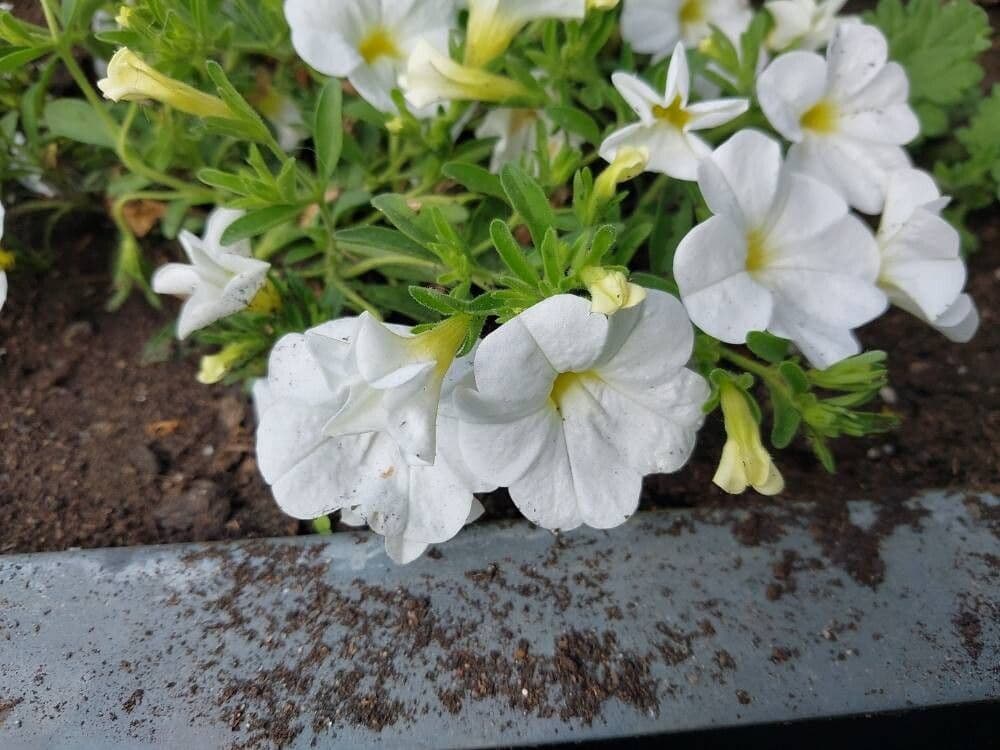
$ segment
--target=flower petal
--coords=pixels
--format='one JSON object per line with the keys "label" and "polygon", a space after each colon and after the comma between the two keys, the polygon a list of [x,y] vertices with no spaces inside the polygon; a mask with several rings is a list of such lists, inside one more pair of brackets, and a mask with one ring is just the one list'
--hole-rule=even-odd
{"label": "flower petal", "polygon": [[200,277],[194,267],[190,265],[177,263],[167,263],[155,272],[152,279],[153,290],[158,294],[164,294],[182,296],[192,296],[201,282]]}
{"label": "flower petal", "polygon": [[698,182],[709,208],[716,214],[726,216],[740,229],[749,230],[764,227],[777,193],[782,165],[780,144],[773,139],[755,130],[742,130],[719,147],[699,165]]}
{"label": "flower petal", "polygon": [[728,122],[745,113],[749,107],[748,99],[732,98],[698,102],[687,106],[686,111],[691,116],[687,126],[687,130],[698,130],[712,128]]}
{"label": "flower petal", "polygon": [[[516,317],[505,326],[518,321],[556,372],[580,372],[590,369],[601,355],[608,333],[608,320],[606,316],[590,312],[590,301],[581,297],[567,294],[560,294],[546,299],[533,306]],[[506,380],[505,391],[512,388],[509,369],[511,363],[507,361],[506,371],[500,375]],[[479,354],[476,355],[476,378],[479,383],[480,367]],[[479,348],[480,355],[488,341],[488,337]]]}
{"label": "flower petal", "polygon": [[961,294],[950,308],[933,322],[934,327],[952,341],[958,343],[966,343],[972,339],[978,328],[980,319],[978,311],[971,297],[967,294]]}
{"label": "flower petal", "polygon": [[756,86],[759,103],[767,119],[780,134],[790,141],[797,142],[804,138],[801,123],[802,116],[825,95],[827,87],[827,61],[821,56],[813,52],[793,51],[779,56],[765,68],[758,78]]}
{"label": "flower petal", "polygon": [[885,201],[879,229],[879,238],[890,238],[911,217],[917,208],[938,201],[941,196],[937,186],[932,177],[924,171],[916,169],[901,169],[889,173]]}
{"label": "flower petal", "polygon": [[682,42],[678,42],[672,51],[666,79],[665,92],[663,99],[667,107],[679,97],[681,106],[687,105],[690,88],[690,74],[685,49]]}
{"label": "flower petal", "polygon": [[880,30],[873,26],[860,23],[841,23],[836,28],[827,50],[827,60],[829,67],[827,78],[829,91],[838,100],[843,100],[863,90],[883,69],[888,59],[888,43]]}
{"label": "flower petal", "polygon": [[654,62],[668,55],[680,37],[680,21],[679,16],[680,0],[624,0],[621,18],[621,30],[622,36],[636,52],[654,55]]}
{"label": "flower petal", "polygon": [[623,72],[615,72],[611,78],[612,82],[616,89],[644,124],[652,124],[656,119],[652,113],[652,105],[661,103],[661,97],[652,87],[636,75]]}
{"label": "flower petal", "polygon": [[292,44],[299,56],[317,71],[331,76],[344,77],[364,61],[354,45],[361,39],[348,41],[347,34],[351,32],[360,35],[356,19],[351,18],[352,5],[337,3],[318,3],[313,0],[286,0],[284,10],[291,32]]}

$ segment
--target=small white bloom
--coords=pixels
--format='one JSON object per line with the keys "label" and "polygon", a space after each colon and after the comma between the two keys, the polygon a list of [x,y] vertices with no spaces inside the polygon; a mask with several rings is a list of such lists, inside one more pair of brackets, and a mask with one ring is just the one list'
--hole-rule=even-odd
{"label": "small white bloom", "polygon": [[400,75],[399,83],[410,106],[421,111],[434,105],[453,100],[463,101],[503,102],[526,96],[530,93],[522,84],[510,78],[493,74],[472,66],[458,63],[426,42],[422,41],[415,46],[406,63],[405,72]]}
{"label": "small white bloom", "polygon": [[[439,450],[434,466],[409,466],[390,437],[383,432],[330,438],[323,428],[341,410],[348,397],[348,389],[340,383],[340,372],[326,367],[327,350],[333,342],[347,347],[358,331],[358,318],[344,318],[320,326],[304,334],[285,335],[272,351],[266,385],[259,383],[253,388],[258,410],[257,453],[260,469],[282,510],[295,518],[312,519],[341,509],[347,521],[364,522],[386,539],[386,550],[397,562],[407,562],[419,555],[427,545],[450,540],[477,513],[472,493],[493,489],[473,479],[461,462],[456,443],[456,419],[445,409],[438,418]],[[471,370],[468,358],[456,363],[446,383],[446,393]]]}
{"label": "small white bloom", "polygon": [[648,150],[649,160],[646,169],[684,180],[696,180],[698,162],[711,152],[711,146],[692,132],[721,125],[744,113],[750,105],[746,99],[721,99],[688,104],[690,77],[685,50],[682,44],[678,43],[671,58],[664,94],[660,96],[646,83],[636,76],[622,72],[613,73],[612,80],[616,88],[640,119],[638,123],[631,124],[611,134],[600,146],[600,156],[611,163],[620,149],[625,146]]}
{"label": "small white bloom", "polygon": [[436,432],[442,388],[457,352],[468,331],[469,322],[466,316],[455,316],[418,335],[412,335],[407,327],[384,325],[367,313],[359,318],[351,339],[326,339],[318,332],[310,335],[311,346],[325,368],[338,374],[337,381],[348,393],[342,408],[327,423],[325,430],[330,437],[384,431],[393,439],[406,459],[415,464],[433,464],[436,456]]}
{"label": "small white bloom", "polygon": [[882,257],[879,284],[893,303],[935,327],[951,340],[963,343],[969,341],[978,329],[979,316],[970,295],[961,293],[968,274],[960,253],[960,237],[956,229],[938,214],[949,199],[942,198],[934,181],[927,173],[914,169],[898,170],[890,174],[884,210],[876,237]]}
{"label": "small white bloom", "polygon": [[681,304],[667,293],[651,290],[643,303],[608,316],[592,312],[588,299],[562,294],[542,300],[483,339],[475,356],[475,389],[460,387],[455,391],[461,449],[467,465],[476,475],[508,488],[514,503],[529,520],[545,528],[567,530],[583,524],[606,529],[623,523],[636,509],[644,474],[676,471],[688,460],[703,418],[701,407],[709,392],[705,379],[685,368],[693,348],[693,331]]}
{"label": "small white bloom", "polygon": [[295,50],[306,63],[326,75],[347,78],[361,96],[381,112],[396,113],[391,94],[411,52],[421,39],[437,50],[447,50],[449,33],[455,22],[454,0],[286,0],[284,8]]}
{"label": "small white bloom", "polygon": [[153,288],[157,293],[187,297],[178,320],[178,337],[182,339],[194,331],[251,306],[258,294],[265,286],[270,264],[252,257],[250,240],[243,240],[223,247],[221,237],[228,226],[242,216],[244,212],[217,207],[208,217],[204,237],[199,238],[186,231],[180,233],[179,240],[191,264],[168,263],[157,270],[152,279]]}
{"label": "small white bloom", "polygon": [[878,28],[858,23],[842,23],[836,28],[825,58],[814,52],[794,51],[779,56],[761,73],[756,88],[762,109],[773,127],[793,144],[787,155],[792,168],[813,176],[837,189],[851,205],[868,214],[881,212],[889,172],[910,166],[903,146],[919,134],[919,123],[908,103],[909,83],[903,67],[888,60],[888,44]]}
{"label": "small white bloom", "polygon": [[674,258],[674,272],[683,301],[693,322],[707,333],[727,343],[744,343],[749,332],[766,330],[793,341],[815,367],[825,368],[861,350],[851,331],[885,311],[886,297],[876,286],[880,256],[872,234],[831,187],[782,165],[780,144],[757,131],[742,130],[717,149],[699,168],[698,186],[714,216],[692,229],[679,244]]}
{"label": "small white bloom", "polygon": [[785,51],[793,48],[813,51],[825,46],[830,40],[839,19],[837,15],[847,0],[770,0],[764,4],[774,23],[767,39],[767,44],[770,49],[777,51]]}
{"label": "small white bloom", "polygon": [[746,0],[623,0],[623,9],[621,21],[623,37],[636,52],[653,55],[655,60],[662,59],[671,53],[677,43],[681,42],[687,47],[693,47],[711,34],[711,26],[717,27],[732,40],[737,40],[750,23],[752,13]]}
{"label": "small white bloom", "polygon": [[[541,110],[522,108],[508,108],[501,107],[492,109],[486,114],[475,132],[476,139],[496,138],[489,167],[491,172],[498,173],[505,164],[514,163],[528,166],[537,169],[535,158],[538,140],[537,135],[539,122],[547,133],[551,131],[552,124]],[[548,138],[548,149],[551,154],[557,153],[568,140],[557,133],[552,133]]]}
{"label": "small white bloom", "polygon": [[585,16],[587,5],[586,0],[468,0],[469,12],[464,63],[476,67],[482,67],[498,57],[506,50],[517,33],[529,22],[543,18],[581,19]]}

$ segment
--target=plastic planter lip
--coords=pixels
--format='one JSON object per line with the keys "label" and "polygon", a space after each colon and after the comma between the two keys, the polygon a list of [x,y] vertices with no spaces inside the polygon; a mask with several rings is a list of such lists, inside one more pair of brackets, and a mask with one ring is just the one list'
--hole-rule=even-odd
{"label": "plastic planter lip", "polygon": [[[867,586],[841,562],[856,551],[817,537],[807,515],[796,521],[781,503],[755,508],[758,523],[781,519],[780,531],[749,547],[733,534],[745,511],[645,513],[611,532],[581,530],[561,539],[523,524],[470,527],[439,553],[404,568],[385,559],[379,539],[360,534],[219,544],[89,551],[0,557],[0,745],[11,748],[180,747],[466,747],[574,741],[836,716],[997,699],[1000,639],[995,496],[931,493],[908,503],[914,520],[887,530],[874,551],[884,567],[879,581]],[[878,523],[874,505],[850,503],[850,525],[860,530]]]}

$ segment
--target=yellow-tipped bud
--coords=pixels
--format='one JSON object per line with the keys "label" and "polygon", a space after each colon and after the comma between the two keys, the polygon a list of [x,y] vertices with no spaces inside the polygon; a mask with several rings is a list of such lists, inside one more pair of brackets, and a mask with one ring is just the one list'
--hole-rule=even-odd
{"label": "yellow-tipped bud", "polygon": [[395,135],[403,131],[405,124],[402,118],[397,116],[390,119],[385,123],[385,127],[388,132]]}
{"label": "yellow-tipped bud", "polygon": [[414,109],[422,109],[430,105],[452,100],[467,101],[500,102],[528,96],[530,92],[520,83],[510,78],[485,72],[469,65],[462,65],[435,49],[425,41],[420,41],[409,57],[406,70],[400,81],[408,102]]}
{"label": "yellow-tipped bud", "polygon": [[233,118],[233,114],[222,100],[162,74],[150,66],[127,48],[120,48],[109,61],[107,76],[96,83],[105,97],[114,101],[138,101],[155,100],[190,114],[203,117]]}
{"label": "yellow-tipped bud", "polygon": [[620,310],[633,307],[641,303],[648,296],[645,288],[628,281],[626,275],[620,271],[596,267],[584,269],[581,273],[581,278],[586,285],[591,298],[591,308],[592,312],[610,315]]}
{"label": "yellow-tipped bud", "polygon": [[717,471],[712,481],[727,493],[740,494],[750,486],[763,495],[776,495],[784,489],[784,480],[761,441],[759,426],[741,389],[732,383],[724,382],[720,388],[720,397],[727,437]]}
{"label": "yellow-tipped bud", "polygon": [[644,171],[649,161],[649,153],[647,149],[628,146],[622,146],[616,153],[612,162],[596,179],[590,201],[589,212],[591,222],[595,219],[598,208],[607,204],[614,198],[619,184],[632,179]]}
{"label": "yellow-tipped bud", "polygon": [[119,9],[118,13],[115,18],[115,21],[121,29],[128,29],[130,17],[133,11],[130,7],[123,5]]}
{"label": "yellow-tipped bud", "polygon": [[249,355],[249,347],[244,343],[233,343],[225,346],[215,354],[203,356],[200,362],[200,367],[197,376],[197,381],[208,386],[221,382],[231,370]]}

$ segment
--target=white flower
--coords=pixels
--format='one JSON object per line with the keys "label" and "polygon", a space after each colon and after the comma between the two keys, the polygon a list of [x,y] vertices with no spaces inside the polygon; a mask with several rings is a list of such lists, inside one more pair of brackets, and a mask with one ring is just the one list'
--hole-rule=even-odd
{"label": "white flower", "polygon": [[646,83],[636,76],[622,72],[613,73],[612,80],[616,88],[640,119],[638,123],[631,124],[611,134],[600,146],[600,156],[611,163],[621,147],[628,146],[648,151],[650,159],[645,169],[685,180],[695,180],[698,162],[711,152],[711,147],[691,131],[715,127],[731,120],[745,112],[749,105],[748,100],[731,98],[688,104],[690,77],[685,50],[682,44],[678,43],[671,58],[664,95],[659,95]]}
{"label": "white flower", "polygon": [[227,227],[244,214],[240,211],[217,207],[208,217],[204,237],[199,238],[186,231],[180,233],[179,240],[191,264],[168,263],[157,270],[152,279],[153,288],[157,293],[188,297],[180,312],[177,335],[183,340],[192,332],[253,305],[266,284],[270,263],[253,258],[249,240],[243,240],[223,247],[221,237]]}
{"label": "white flower", "polygon": [[471,66],[482,67],[498,57],[506,50],[517,33],[531,21],[545,18],[582,19],[585,15],[587,7],[586,0],[468,0],[469,12],[464,63]]}
{"label": "white flower", "polygon": [[[348,517],[364,521],[386,539],[387,552],[398,561],[409,561],[428,544],[440,543],[453,537],[475,513],[472,493],[493,489],[473,479],[462,463],[456,445],[456,420],[444,409],[438,421],[439,449],[434,466],[409,466],[390,437],[382,432],[331,438],[323,431],[327,423],[340,411],[348,397],[348,389],[339,382],[340,372],[326,368],[327,350],[333,343],[347,347],[358,331],[358,318],[344,318],[320,326],[304,334],[291,334],[281,339],[272,350],[266,387],[258,382],[254,389],[260,423],[257,432],[257,453],[260,469],[282,510],[295,518],[312,519],[341,509]],[[470,368],[468,358],[456,363],[446,385],[448,393]]]}
{"label": "white flower", "polygon": [[942,198],[934,181],[927,173],[914,169],[898,170],[890,174],[884,210],[876,237],[882,257],[878,283],[893,303],[935,327],[951,340],[963,343],[970,340],[978,328],[979,316],[971,297],[962,293],[967,274],[966,267],[960,255],[960,237],[956,229],[938,214],[948,201]]}
{"label": "white flower", "polygon": [[490,161],[490,172],[498,173],[508,163],[526,164],[537,172],[536,158],[538,125],[541,123],[546,133],[550,133],[546,145],[550,156],[554,157],[565,145],[578,146],[581,140],[558,131],[552,133],[553,125],[541,110],[522,108],[506,108],[500,107],[489,110],[475,132],[476,139],[497,138]]}
{"label": "white flower", "polygon": [[437,50],[447,50],[449,33],[455,22],[454,0],[286,0],[284,8],[295,50],[306,63],[326,75],[347,78],[361,96],[381,112],[396,113],[391,94],[411,52],[421,39]]}
{"label": "white flower", "polygon": [[327,370],[337,373],[337,383],[348,393],[343,406],[327,423],[324,431],[332,437],[383,431],[392,438],[405,458],[413,464],[433,464],[436,456],[436,431],[442,387],[446,376],[468,331],[469,321],[466,316],[455,316],[416,336],[405,327],[384,325],[365,312],[359,319],[350,339],[325,339],[323,333],[317,332],[311,335],[311,347]]}
{"label": "white flower", "polygon": [[861,350],[851,331],[885,311],[886,297],[876,286],[880,256],[872,234],[831,187],[782,165],[780,144],[757,131],[742,130],[725,143],[700,165],[698,184],[714,216],[691,230],[678,246],[674,261],[674,272],[685,307],[696,326],[726,343],[744,343],[749,332],[766,330],[793,341],[815,367],[825,368]]}
{"label": "white flower", "polygon": [[782,51],[794,48],[811,51],[816,50],[828,44],[838,22],[837,14],[847,0],[770,0],[763,5],[775,22],[767,38],[767,46],[773,50]]}
{"label": "white flower", "polygon": [[656,60],[666,57],[680,41],[687,47],[693,47],[711,34],[711,26],[717,27],[732,40],[737,40],[750,23],[752,13],[746,0],[623,0],[621,23],[622,36],[636,52],[652,54]]}
{"label": "white flower", "polygon": [[571,529],[581,524],[607,529],[623,523],[636,509],[644,474],[675,471],[688,460],[703,418],[701,407],[709,392],[705,380],[685,367],[693,348],[693,331],[680,303],[666,293],[650,290],[644,303],[608,316],[591,312],[589,300],[571,295],[558,295],[542,301],[501,326],[482,341],[475,356],[475,389],[460,387],[455,391],[461,449],[467,465],[478,476],[509,489],[514,503],[529,520],[548,529]]}
{"label": "white flower", "polygon": [[529,92],[522,84],[512,79],[487,72],[475,67],[458,63],[426,42],[421,40],[414,48],[407,61],[405,72],[400,75],[399,83],[411,108],[423,110],[437,104],[450,100],[467,101],[502,102],[527,96]]}
{"label": "white flower", "polygon": [[824,58],[813,52],[794,51],[779,56],[762,72],[757,83],[758,98],[765,115],[776,130],[793,143],[787,156],[793,169],[814,176],[838,190],[852,206],[866,213],[877,214],[882,209],[888,173],[909,166],[909,160],[902,146],[919,134],[919,122],[907,102],[909,86],[905,71],[898,63],[888,61],[887,40],[877,28],[859,23],[842,23],[837,27]]}
{"label": "white flower", "polygon": [[[6,301],[8,293],[8,283],[5,270],[0,269],[0,310],[2,310]],[[5,214],[5,209],[1,202],[0,205],[0,240],[2,240],[4,228]]]}

